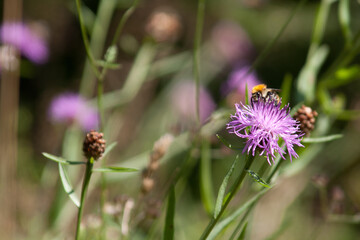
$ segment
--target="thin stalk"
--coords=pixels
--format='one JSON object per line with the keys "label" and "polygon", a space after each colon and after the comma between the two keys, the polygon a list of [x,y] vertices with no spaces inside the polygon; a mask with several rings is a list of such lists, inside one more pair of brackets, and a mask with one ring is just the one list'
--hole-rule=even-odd
{"label": "thin stalk", "polygon": [[93,158],[90,158],[87,163],[86,166],[85,174],[83,182],[81,194],[80,205],[78,212],[77,224],[76,231],[75,240],[77,240],[79,239],[80,231],[80,227],[82,216],[83,211],[84,201],[89,184],[92,172],[93,164]]}
{"label": "thin stalk", "polygon": [[249,169],[255,157],[251,155],[248,155],[245,165],[235,183],[231,187],[229,196],[225,201],[217,217],[216,218],[212,218],[207,227],[200,238],[201,240],[205,240],[213,229],[216,224],[224,212],[230,202],[237,192],[238,189],[243,181],[244,178],[246,174],[246,169]]}
{"label": "thin stalk", "polygon": [[248,209],[245,213],[240,221],[233,232],[229,239],[230,240],[234,240],[237,234],[240,230],[245,221],[246,217],[248,216],[250,212],[249,209],[250,209],[254,206],[256,202],[254,202]]}
{"label": "thin stalk", "polygon": [[93,70],[97,78],[100,76],[100,73],[97,67],[96,62],[90,48],[89,40],[88,39],[86,29],[83,18],[81,8],[81,0],[76,0],[76,4],[79,20],[81,31],[82,36],[84,45],[86,52],[87,55]]}
{"label": "thin stalk", "polygon": [[123,15],[118,25],[114,36],[112,40],[111,45],[112,45],[116,44],[117,40],[118,40],[124,26],[130,16],[132,15],[136,8],[139,2],[139,0],[134,0],[132,6],[126,10],[126,11]]}
{"label": "thin stalk", "polygon": [[193,76],[195,81],[196,87],[195,99],[196,107],[196,113],[197,127],[201,126],[200,125],[200,111],[199,100],[200,84],[199,55],[202,32],[204,20],[205,4],[205,0],[199,0],[198,4],[197,15],[196,23],[195,38],[194,42],[193,61]]}
{"label": "thin stalk", "polygon": [[104,128],[104,116],[103,99],[103,80],[99,79],[97,82],[97,103],[98,111],[100,116],[100,120],[99,125],[100,132],[103,132]]}
{"label": "thin stalk", "polygon": [[260,54],[260,56],[256,58],[256,59],[246,74],[243,78],[247,78],[245,77],[250,74],[253,70],[257,68],[260,63],[268,56],[270,51],[275,44],[279,39],[283,33],[286,29],[289,24],[292,20],[295,15],[303,6],[307,1],[308,0],[301,0],[292,11],[289,16],[289,17],[286,22],[281,28],[279,31],[271,41],[267,43],[267,44]]}
{"label": "thin stalk", "polygon": [[[129,18],[133,13],[137,7],[139,0],[134,0],[132,6],[126,10],[126,11],[123,15],[116,29],[115,35],[114,36],[111,42],[111,46],[115,45],[119,38],[125,24]],[[100,77],[99,79],[102,80],[105,76],[108,69],[105,67],[104,67],[101,72]]]}

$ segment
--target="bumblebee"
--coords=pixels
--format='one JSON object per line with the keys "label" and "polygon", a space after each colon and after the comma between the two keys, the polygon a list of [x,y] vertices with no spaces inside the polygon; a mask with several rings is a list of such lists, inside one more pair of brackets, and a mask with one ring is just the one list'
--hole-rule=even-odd
{"label": "bumblebee", "polygon": [[280,103],[280,98],[278,94],[278,92],[281,90],[277,89],[267,88],[267,85],[263,84],[261,84],[254,86],[252,89],[251,103],[255,103],[261,100],[261,101],[266,102],[274,102],[276,105]]}

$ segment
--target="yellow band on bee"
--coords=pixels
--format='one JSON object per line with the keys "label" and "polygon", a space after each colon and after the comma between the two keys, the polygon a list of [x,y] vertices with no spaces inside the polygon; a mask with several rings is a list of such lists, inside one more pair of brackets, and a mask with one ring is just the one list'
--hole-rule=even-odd
{"label": "yellow band on bee", "polygon": [[259,92],[260,92],[268,87],[266,86],[268,85],[262,84],[261,84],[254,86],[252,89],[252,93]]}

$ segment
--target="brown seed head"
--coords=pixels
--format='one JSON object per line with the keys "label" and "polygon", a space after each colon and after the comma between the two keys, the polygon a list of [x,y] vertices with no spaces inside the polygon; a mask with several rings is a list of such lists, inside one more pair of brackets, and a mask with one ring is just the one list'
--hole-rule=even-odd
{"label": "brown seed head", "polygon": [[146,31],[158,42],[173,42],[177,40],[180,34],[182,26],[181,23],[180,18],[176,12],[172,9],[164,8],[165,9],[160,9],[154,12],[150,17],[148,22],[146,26]]}
{"label": "brown seed head", "polygon": [[314,109],[313,111],[310,107],[303,105],[302,106],[302,107],[298,109],[294,116],[295,119],[300,122],[300,130],[306,134],[304,135],[309,135],[310,133],[314,128],[315,122],[316,122],[316,118],[318,115],[318,114]]}
{"label": "brown seed head", "polygon": [[151,191],[153,189],[154,185],[155,184],[154,179],[150,178],[151,177],[147,177],[143,179],[142,184],[142,191],[143,193],[147,193]]}
{"label": "brown seed head", "polygon": [[94,160],[98,160],[102,155],[105,151],[105,146],[106,142],[103,138],[103,133],[96,132],[95,130],[91,130],[88,134],[87,132],[83,145],[83,151],[86,158],[89,159],[93,156]]}

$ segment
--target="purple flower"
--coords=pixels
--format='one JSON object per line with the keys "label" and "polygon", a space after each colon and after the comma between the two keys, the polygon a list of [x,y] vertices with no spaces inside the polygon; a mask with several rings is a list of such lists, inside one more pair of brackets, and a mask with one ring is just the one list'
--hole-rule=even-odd
{"label": "purple flower", "polygon": [[217,24],[212,31],[211,40],[214,46],[216,51],[218,52],[221,57],[229,63],[237,63],[243,61],[247,62],[251,56],[253,52],[253,47],[251,42],[246,32],[237,24],[233,22],[229,21],[222,21]]}
{"label": "purple flower", "polygon": [[86,132],[97,127],[99,119],[97,111],[87,103],[85,99],[78,95],[73,93],[65,93],[54,98],[50,105],[49,114],[52,120],[56,122],[64,122],[70,124],[74,123],[79,124]]}
{"label": "purple flower", "polygon": [[42,64],[47,60],[48,56],[48,49],[45,41],[37,34],[29,28],[29,27],[22,23],[15,22],[11,23],[9,22],[3,24],[0,28],[0,41],[4,44],[11,45],[15,47],[26,57],[33,62],[38,64]]}
{"label": "purple flower", "polygon": [[281,104],[274,104],[274,102],[269,102],[259,101],[251,105],[235,104],[236,110],[235,115],[231,115],[231,121],[226,125],[229,132],[237,135],[238,137],[247,139],[243,152],[247,151],[248,155],[251,151],[253,156],[255,156],[256,149],[260,151],[260,155],[266,154],[268,163],[271,165],[270,157],[274,163],[275,153],[279,153],[284,160],[286,152],[279,146],[279,140],[282,139],[286,146],[291,161],[293,155],[296,159],[298,156],[294,149],[294,145],[304,147],[300,142],[302,138],[303,134],[299,134],[299,123],[289,115],[290,110],[288,105],[283,108],[279,108]]}
{"label": "purple flower", "polygon": [[[196,87],[194,83],[190,81],[184,81],[177,84],[174,88],[172,92],[172,104],[177,114],[182,122],[190,124],[194,123],[196,119],[196,103],[195,99]],[[215,104],[211,96],[204,87],[200,87],[199,92],[199,108],[200,120],[203,124],[215,109]]]}
{"label": "purple flower", "polygon": [[249,97],[251,94],[251,89],[255,86],[262,83],[258,80],[256,73],[252,72],[248,74],[247,74],[250,68],[249,66],[243,66],[243,67],[235,69],[230,75],[230,76],[227,82],[222,86],[221,91],[224,96],[228,94],[233,91],[237,91],[237,93],[243,96],[245,96],[246,83],[248,86],[248,91]]}

